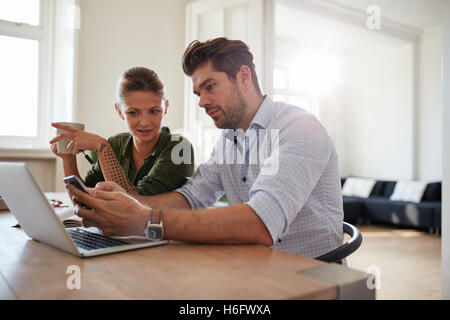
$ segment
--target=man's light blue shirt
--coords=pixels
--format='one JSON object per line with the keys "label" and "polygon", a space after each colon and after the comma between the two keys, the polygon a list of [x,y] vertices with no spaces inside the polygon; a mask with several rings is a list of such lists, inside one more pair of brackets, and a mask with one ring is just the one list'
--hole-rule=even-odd
{"label": "man's light blue shirt", "polygon": [[230,205],[239,204],[248,204],[261,219],[270,233],[273,240],[273,248],[309,257],[317,257],[340,246],[343,241],[343,209],[338,160],[333,142],[322,125],[315,116],[298,107],[281,102],[274,102],[267,95],[246,132],[230,129],[224,130],[221,137],[215,146],[210,159],[199,167],[185,185],[175,191],[184,195],[193,209],[209,207],[225,194]]}

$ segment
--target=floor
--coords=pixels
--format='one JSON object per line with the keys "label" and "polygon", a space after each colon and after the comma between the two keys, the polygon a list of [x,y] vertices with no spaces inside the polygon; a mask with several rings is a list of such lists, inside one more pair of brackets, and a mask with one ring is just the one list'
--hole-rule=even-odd
{"label": "floor", "polygon": [[403,300],[416,299],[420,300],[441,299],[441,237],[437,235],[431,235],[424,231],[394,228],[387,226],[359,226],[359,228],[363,236],[362,246],[346,260],[349,267],[374,274],[368,284],[377,287],[376,299],[389,300],[396,299]]}

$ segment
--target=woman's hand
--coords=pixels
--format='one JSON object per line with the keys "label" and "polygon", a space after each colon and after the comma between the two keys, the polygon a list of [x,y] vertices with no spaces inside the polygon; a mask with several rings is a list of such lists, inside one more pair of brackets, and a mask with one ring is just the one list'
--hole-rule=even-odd
{"label": "woman's hand", "polygon": [[54,127],[68,132],[60,135],[51,140],[50,143],[53,144],[59,141],[64,140],[69,140],[70,142],[66,148],[77,155],[80,151],[90,150],[93,151],[97,151],[102,143],[107,143],[105,139],[97,135],[81,130],[76,129],[69,126],[55,123],[52,123],[53,128]]}
{"label": "woman's hand", "polygon": [[51,151],[57,156],[63,159],[63,161],[69,160],[71,161],[76,160],[76,155],[72,154],[66,154],[58,153],[57,149],[57,145],[58,144],[55,143],[51,144]]}

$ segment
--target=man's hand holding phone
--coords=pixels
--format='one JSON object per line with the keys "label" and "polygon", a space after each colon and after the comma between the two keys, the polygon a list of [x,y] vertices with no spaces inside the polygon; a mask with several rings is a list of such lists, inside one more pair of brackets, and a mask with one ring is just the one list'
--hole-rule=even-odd
{"label": "man's hand holding phone", "polygon": [[[87,210],[81,206],[77,205],[76,211],[78,216],[82,218],[84,227],[96,227],[102,230],[104,236],[119,236],[140,235],[145,236],[145,229],[150,218],[151,208],[142,204],[131,196],[110,184],[88,189],[87,194],[70,183],[67,188],[76,198],[78,202],[83,202],[89,205],[93,209]],[[108,190],[100,190],[100,188],[105,188]]]}
{"label": "man's hand holding phone", "polygon": [[[82,181],[81,179],[74,175],[72,175],[64,178],[64,180],[63,180],[66,185],[69,184],[73,185],[74,186],[84,192],[88,194],[89,190]],[[71,194],[72,201],[74,205],[78,204],[82,206],[86,209],[90,210],[92,208],[90,208],[84,204],[77,201],[75,197]]]}

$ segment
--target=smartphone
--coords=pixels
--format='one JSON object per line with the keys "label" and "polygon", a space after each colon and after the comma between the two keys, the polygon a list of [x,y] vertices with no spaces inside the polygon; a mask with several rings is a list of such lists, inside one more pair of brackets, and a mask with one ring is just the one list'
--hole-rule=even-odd
{"label": "smartphone", "polygon": [[72,175],[64,178],[64,183],[67,184],[71,184],[78,188],[86,193],[88,193],[88,189],[87,188],[84,184],[77,176],[73,175]]}
{"label": "smartphone", "polygon": [[[64,178],[63,180],[65,184],[70,184],[81,190],[86,193],[88,193],[88,189],[85,185],[77,176],[73,175],[72,175]],[[81,203],[83,207],[87,209],[91,209],[91,208],[82,203]]]}

